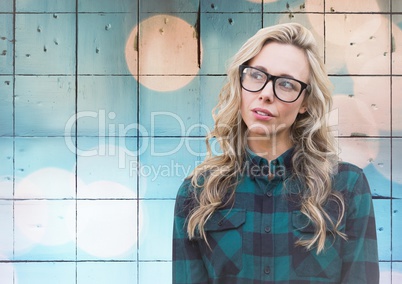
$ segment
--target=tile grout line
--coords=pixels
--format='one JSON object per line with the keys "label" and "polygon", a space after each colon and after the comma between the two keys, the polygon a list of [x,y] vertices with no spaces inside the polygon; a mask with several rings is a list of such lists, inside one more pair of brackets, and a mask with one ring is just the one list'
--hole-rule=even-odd
{"label": "tile grout line", "polygon": [[77,200],[78,192],[78,157],[77,153],[78,145],[78,122],[77,124],[78,119],[77,114],[78,116],[78,0],[76,0],[75,3],[76,7],[75,8],[75,123],[74,121],[75,127],[75,185],[75,278],[76,284],[78,284],[78,198]]}
{"label": "tile grout line", "polygon": [[392,161],[393,153],[393,111],[392,107],[393,97],[393,41],[394,43],[393,36],[393,13],[392,0],[389,0],[390,6],[390,17],[389,21],[390,33],[390,71],[389,69],[390,75],[390,120],[390,160],[390,194],[391,198],[390,203],[390,256],[391,284],[393,283],[393,248],[393,220],[392,216],[393,208],[393,199],[392,201],[393,193],[393,166],[392,168],[393,160]]}
{"label": "tile grout line", "polygon": [[[136,65],[137,73],[137,78],[135,78],[137,82],[136,90],[137,94],[136,113],[137,124],[141,123],[140,122],[140,84],[139,80],[140,76],[140,47],[141,49],[140,42],[140,31],[141,33],[140,24],[140,0],[137,0],[137,33],[136,37],[137,47],[136,54],[137,52],[137,67]],[[138,284],[140,283],[140,267],[139,263],[140,235],[140,230],[139,232],[140,224],[140,204],[139,200],[140,192],[140,176],[139,171],[137,171],[136,190],[137,194],[136,207],[136,239],[137,237],[136,244],[136,274],[137,272],[136,279]],[[136,148],[138,153],[140,147],[140,136],[139,138],[140,132],[139,127],[137,127]],[[137,166],[140,162],[139,154],[136,158]]]}
{"label": "tile grout line", "polygon": [[[12,41],[13,47],[13,56],[12,60],[13,64],[13,78],[12,95],[13,115],[12,113],[13,118],[12,127],[13,137],[12,142],[13,140],[12,152],[13,150],[12,157],[13,155],[12,164],[12,194],[13,198],[12,199],[12,227],[13,235],[12,256],[12,260],[15,261],[15,198],[15,184],[16,180],[15,171],[15,158],[16,148],[15,133],[16,135],[15,128],[16,125],[15,120],[15,78],[16,68],[15,64],[16,38],[16,0],[13,0],[13,43]],[[17,283],[16,282],[16,276],[15,269],[13,269],[13,273],[12,280],[13,278],[13,284]]]}

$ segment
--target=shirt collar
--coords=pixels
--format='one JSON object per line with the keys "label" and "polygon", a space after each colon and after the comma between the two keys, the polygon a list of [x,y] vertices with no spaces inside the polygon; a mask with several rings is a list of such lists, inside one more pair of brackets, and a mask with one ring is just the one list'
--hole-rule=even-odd
{"label": "shirt collar", "polygon": [[260,156],[255,153],[248,147],[246,149],[246,165],[247,169],[246,173],[253,179],[257,177],[263,177],[267,178],[269,173],[274,174],[274,177],[278,177],[284,180],[290,176],[292,172],[292,159],[294,148],[290,148],[278,157],[269,163],[268,160]]}

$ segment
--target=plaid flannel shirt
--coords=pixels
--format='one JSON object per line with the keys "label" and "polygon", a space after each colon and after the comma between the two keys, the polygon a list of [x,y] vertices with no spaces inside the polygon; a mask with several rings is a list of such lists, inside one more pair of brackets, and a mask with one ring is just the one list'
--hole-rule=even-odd
{"label": "plaid flannel shirt", "polygon": [[[331,227],[329,223],[324,252],[318,254],[315,248],[309,251],[294,243],[299,239],[309,239],[315,230],[308,218],[300,212],[300,187],[293,181],[285,183],[292,172],[291,159],[293,150],[290,149],[269,164],[267,160],[249,151],[247,163],[249,165],[236,188],[234,205],[215,211],[205,226],[209,247],[203,239],[189,240],[186,230],[186,219],[194,205],[190,180],[185,180],[179,190],[176,200],[173,235],[173,284],[187,284],[218,283],[222,284],[251,283],[347,283],[354,284],[379,282],[378,256],[375,223],[371,194],[367,180],[361,169],[348,163],[340,163],[333,181],[334,190],[341,192],[346,202],[346,211],[339,229],[349,237],[347,241],[331,233]],[[334,202],[328,202],[325,207],[330,216],[336,221],[339,206]],[[271,180],[267,178],[268,172],[276,174]]]}

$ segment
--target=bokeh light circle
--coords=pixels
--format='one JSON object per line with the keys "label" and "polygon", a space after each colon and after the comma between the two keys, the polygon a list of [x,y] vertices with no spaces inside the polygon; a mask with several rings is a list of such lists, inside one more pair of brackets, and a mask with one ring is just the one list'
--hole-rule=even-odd
{"label": "bokeh light circle", "polygon": [[75,202],[70,200],[30,200],[28,201],[17,201],[15,205],[15,223],[19,233],[16,242],[16,250],[23,250],[34,244],[40,244],[49,246],[53,246],[65,244],[73,240],[73,236],[69,233],[75,229]]}
{"label": "bokeh light circle", "polygon": [[133,75],[141,84],[150,89],[163,92],[177,90],[188,84],[198,74],[202,51],[201,41],[198,38],[198,34],[194,27],[181,18],[170,15],[164,15],[160,14],[146,19],[133,29],[128,38],[125,50],[126,61],[129,69]]}
{"label": "bokeh light circle", "polygon": [[70,198],[74,197],[75,193],[75,175],[68,171],[62,169],[49,167],[40,169],[30,174],[24,178],[16,184],[15,193],[15,198]]}
{"label": "bokeh light circle", "polygon": [[135,201],[129,200],[83,200],[78,201],[77,216],[77,246],[82,250],[91,255],[102,258],[113,258],[127,253],[136,245],[137,235],[136,219],[137,214]]}

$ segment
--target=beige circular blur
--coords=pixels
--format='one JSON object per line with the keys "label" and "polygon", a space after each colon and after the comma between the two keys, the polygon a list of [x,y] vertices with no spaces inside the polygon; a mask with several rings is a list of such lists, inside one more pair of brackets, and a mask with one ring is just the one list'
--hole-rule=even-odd
{"label": "beige circular blur", "polygon": [[176,90],[181,88],[191,82],[198,73],[201,59],[201,45],[195,28],[187,22],[180,18],[169,15],[156,15],[143,21],[133,29],[127,41],[125,50],[126,60],[129,69],[132,74],[141,84],[150,89],[163,92]]}

